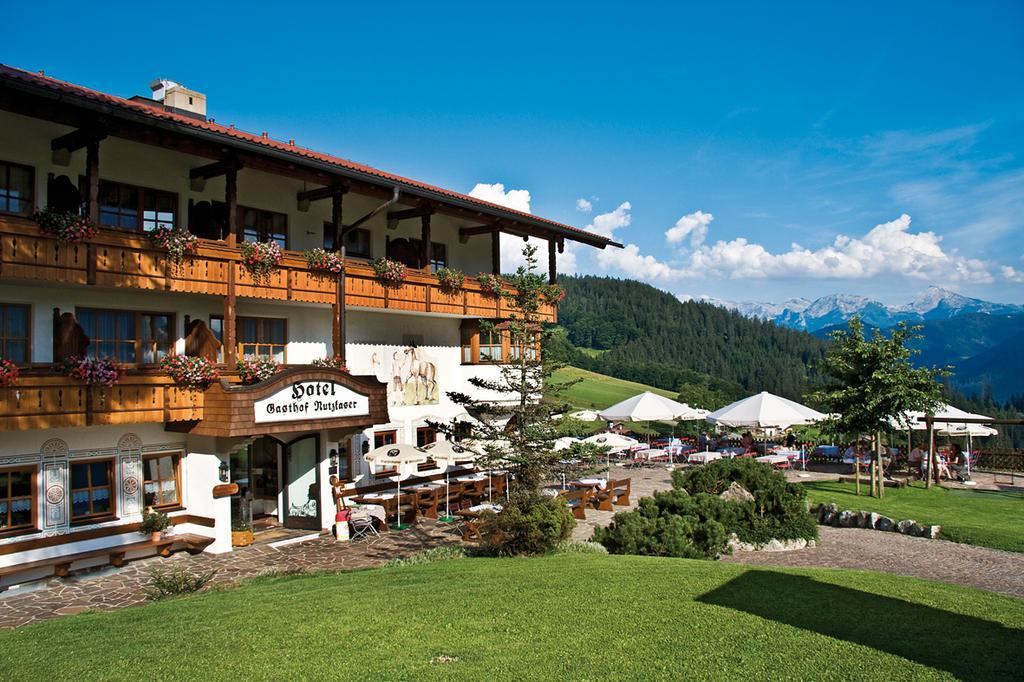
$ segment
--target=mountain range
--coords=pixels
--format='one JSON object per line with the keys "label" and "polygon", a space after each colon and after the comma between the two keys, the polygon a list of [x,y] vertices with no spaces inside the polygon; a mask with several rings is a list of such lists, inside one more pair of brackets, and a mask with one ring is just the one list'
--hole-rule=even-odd
{"label": "mountain range", "polygon": [[987,394],[1000,401],[1024,393],[1024,375],[1020,350],[1024,345],[1024,306],[991,302],[961,295],[932,285],[907,304],[891,306],[863,296],[834,294],[815,299],[795,298],[780,303],[732,302],[705,297],[700,300],[736,311],[749,318],[773,322],[780,326],[807,331],[820,338],[827,338],[830,332],[844,327],[851,318],[858,314],[867,328],[888,330],[903,320],[922,327],[923,338],[914,344],[921,352],[917,361],[923,365],[954,366],[952,383],[960,390],[970,394]]}
{"label": "mountain range", "polygon": [[1024,306],[991,302],[964,296],[936,286],[930,286],[906,305],[889,306],[867,297],[845,294],[832,294],[815,299],[793,298],[780,303],[754,302],[732,302],[703,296],[704,301],[739,312],[747,317],[772,321],[781,326],[813,332],[845,323],[857,314],[868,327],[889,328],[902,321],[918,323],[934,320],[943,320],[967,314],[982,314],[1002,316],[1024,315]]}

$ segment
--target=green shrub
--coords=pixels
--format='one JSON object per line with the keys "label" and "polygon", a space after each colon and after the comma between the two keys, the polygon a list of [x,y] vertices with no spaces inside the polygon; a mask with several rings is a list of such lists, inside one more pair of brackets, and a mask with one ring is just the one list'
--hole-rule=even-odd
{"label": "green shrub", "polygon": [[423,564],[439,561],[463,558],[467,556],[465,548],[459,545],[451,544],[449,545],[444,545],[421,551],[406,557],[401,557],[392,559],[383,564],[382,568],[390,568]]}
{"label": "green shrub", "polygon": [[171,569],[155,569],[150,572],[150,581],[149,586],[145,588],[145,594],[150,600],[155,601],[170,597],[197,592],[201,589],[215,577],[217,571],[213,570],[199,575],[192,575],[182,566],[178,566]]}
{"label": "green shrub", "polygon": [[575,520],[567,504],[562,499],[545,495],[537,491],[522,490],[512,494],[511,498],[504,504],[502,514],[482,513],[481,534],[483,538],[483,551],[498,556],[515,556],[544,554],[553,551],[559,543],[567,539],[575,525]]}
{"label": "green shrub", "polygon": [[[614,554],[641,554],[695,558],[711,558],[726,551],[728,535],[734,533],[744,542],[763,544],[772,539],[812,539],[817,537],[817,525],[807,510],[804,488],[798,484],[789,484],[781,473],[753,460],[721,460],[690,470],[673,472],[673,490],[655,493],[653,497],[641,499],[637,510],[616,514],[608,528],[596,528],[594,538]],[[754,501],[726,501],[718,496],[734,482],[742,486],[754,496]]]}
{"label": "green shrub", "polygon": [[169,517],[164,512],[154,511],[151,508],[143,513],[141,521],[139,525],[138,532],[145,535],[156,532],[161,532],[167,529],[171,525]]}

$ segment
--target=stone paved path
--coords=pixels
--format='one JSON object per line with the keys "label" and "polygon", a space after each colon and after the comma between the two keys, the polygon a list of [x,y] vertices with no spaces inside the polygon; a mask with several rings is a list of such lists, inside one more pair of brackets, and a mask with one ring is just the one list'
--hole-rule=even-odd
{"label": "stone paved path", "polygon": [[92,576],[86,572],[65,579],[53,578],[43,587],[19,595],[17,590],[0,594],[0,630],[87,610],[108,611],[146,602],[145,590],[152,569],[182,566],[195,575],[216,569],[217,573],[210,585],[227,585],[262,574],[348,570],[377,566],[391,559],[412,554],[442,544],[460,540],[453,526],[425,522],[404,531],[385,533],[377,540],[348,543],[335,543],[329,539],[316,539],[275,549],[266,544],[259,544],[218,555],[204,554],[193,556],[180,552],[167,559],[155,557],[131,562],[112,573],[101,571]]}
{"label": "stone paved path", "polygon": [[747,552],[721,558],[726,562],[765,566],[820,567],[873,570],[946,582],[984,589],[1024,598],[1024,554],[954,543],[948,541],[909,537],[896,533],[850,528],[823,527],[819,527],[821,542],[814,548],[782,552]]}

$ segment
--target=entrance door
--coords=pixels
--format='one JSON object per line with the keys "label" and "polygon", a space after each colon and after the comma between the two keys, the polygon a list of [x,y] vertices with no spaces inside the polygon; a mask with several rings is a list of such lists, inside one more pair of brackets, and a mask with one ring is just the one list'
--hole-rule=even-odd
{"label": "entrance door", "polygon": [[311,435],[289,443],[283,449],[284,489],[284,526],[292,528],[320,529],[319,496],[319,472],[318,468],[319,436]]}

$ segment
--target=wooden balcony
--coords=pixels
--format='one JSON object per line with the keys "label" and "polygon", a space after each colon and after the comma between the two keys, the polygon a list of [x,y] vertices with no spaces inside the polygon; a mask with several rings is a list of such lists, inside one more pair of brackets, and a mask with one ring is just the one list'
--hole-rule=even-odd
{"label": "wooden balcony", "polygon": [[12,387],[0,388],[0,431],[158,422],[189,421],[202,419],[204,392],[177,387],[168,377],[161,375],[126,375],[114,387],[92,387],[62,375],[37,372],[24,372]]}
{"label": "wooden balcony", "polygon": [[[111,230],[103,230],[87,244],[64,244],[40,231],[33,221],[0,215],[0,280],[23,280],[226,296],[233,281],[236,296],[247,298],[332,304],[338,295],[336,278],[309,269],[301,252],[287,251],[279,267],[266,282],[255,282],[242,263],[240,251],[223,242],[202,240],[198,253],[176,267],[143,236]],[[454,295],[443,292],[435,276],[429,272],[411,271],[401,286],[393,288],[382,283],[365,261],[349,260],[346,264],[345,305],[364,308],[488,318],[508,316],[508,304],[503,298],[484,293],[474,280],[467,278],[464,289]],[[542,310],[543,319],[554,322],[556,318],[556,306],[548,303]]]}

